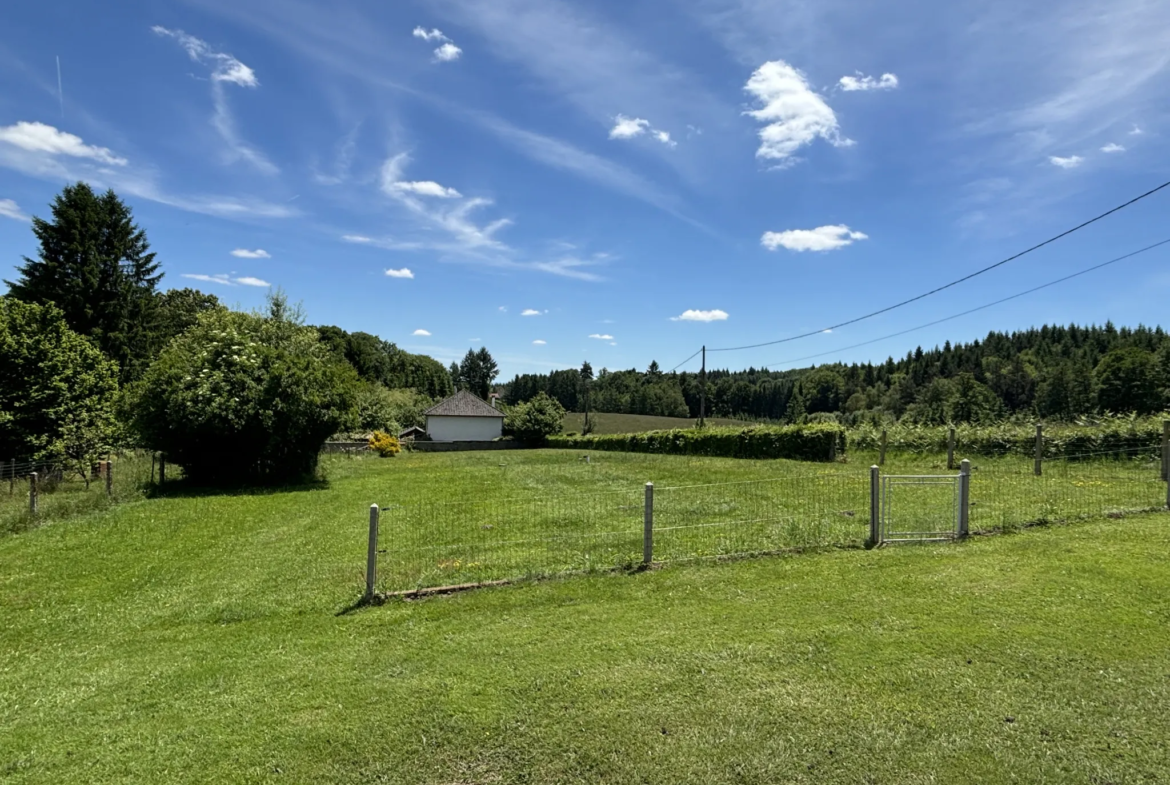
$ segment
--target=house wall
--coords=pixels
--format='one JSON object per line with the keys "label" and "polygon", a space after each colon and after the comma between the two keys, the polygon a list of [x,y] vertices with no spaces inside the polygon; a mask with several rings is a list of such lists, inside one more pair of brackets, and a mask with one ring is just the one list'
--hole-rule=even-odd
{"label": "house wall", "polygon": [[489,441],[502,435],[503,418],[495,417],[459,417],[431,415],[427,418],[427,432],[432,440],[441,442],[458,441]]}

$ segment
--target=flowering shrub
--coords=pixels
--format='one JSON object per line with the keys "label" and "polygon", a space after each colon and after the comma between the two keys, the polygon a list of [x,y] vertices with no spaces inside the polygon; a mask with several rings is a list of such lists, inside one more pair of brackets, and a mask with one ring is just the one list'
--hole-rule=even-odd
{"label": "flowering shrub", "polygon": [[381,431],[375,431],[371,436],[369,440],[369,448],[378,453],[380,457],[392,457],[398,454],[401,449],[399,442],[397,438]]}

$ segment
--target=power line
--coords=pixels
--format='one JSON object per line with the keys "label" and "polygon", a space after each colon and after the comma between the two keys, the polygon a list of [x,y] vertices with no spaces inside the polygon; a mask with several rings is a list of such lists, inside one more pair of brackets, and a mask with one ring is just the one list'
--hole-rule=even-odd
{"label": "power line", "polygon": [[1072,279],[1149,251],[1170,243],[1170,238],[1091,267],[1016,294],[940,319],[901,331],[852,345],[828,351],[761,366],[767,368],[773,365],[781,366],[834,354],[875,343],[923,329],[1001,304]]}
{"label": "power line", "polygon": [[696,351],[696,352],[673,368],[668,372],[672,373],[680,367],[684,365],[697,356],[703,351],[701,347],[700,349]]}
{"label": "power line", "polygon": [[1084,228],[1140,201],[1169,186],[1170,180],[1132,199],[1057,235],[993,264],[924,293],[895,304],[855,318],[809,332],[787,338],[750,345],[712,349],[707,350],[714,352],[732,351],[763,347],[797,340],[856,323],[907,305],[962,283],[1030,253]]}

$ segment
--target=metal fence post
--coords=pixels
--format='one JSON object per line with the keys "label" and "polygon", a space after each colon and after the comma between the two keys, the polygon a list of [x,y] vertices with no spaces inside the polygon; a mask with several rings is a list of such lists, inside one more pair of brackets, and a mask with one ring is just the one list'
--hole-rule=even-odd
{"label": "metal fence post", "polygon": [[871,547],[879,545],[881,540],[880,523],[880,468],[875,464],[870,470],[870,532],[869,543]]}
{"label": "metal fence post", "polygon": [[948,434],[947,457],[947,469],[952,470],[955,468],[954,463],[955,436],[955,429],[953,426],[949,428]]}
{"label": "metal fence post", "polygon": [[112,498],[112,469],[113,463],[110,461],[106,461],[106,467],[105,484],[107,496]]}
{"label": "metal fence post", "polygon": [[959,488],[958,534],[961,538],[969,536],[969,528],[971,465],[969,460],[963,459],[960,465]]}
{"label": "metal fence post", "polygon": [[38,508],[38,489],[37,485],[38,475],[36,471],[29,474],[29,497],[30,515],[36,515]]}
{"label": "metal fence post", "polygon": [[881,433],[879,460],[879,466],[884,466],[886,456],[888,440],[888,433],[886,429],[883,429]]}
{"label": "metal fence post", "polygon": [[1170,482],[1170,420],[1164,420],[1163,425],[1162,448],[1162,479]]}
{"label": "metal fence post", "polygon": [[643,566],[648,567],[652,564],[653,558],[653,510],[654,486],[652,482],[646,482],[645,487],[643,544]]}
{"label": "metal fence post", "polygon": [[378,542],[380,509],[379,505],[372,504],[369,511],[369,525],[365,599],[373,598],[375,587],[377,563],[377,546]]}
{"label": "metal fence post", "polygon": [[1042,476],[1043,442],[1043,425],[1037,423],[1035,434],[1034,461],[1034,476]]}

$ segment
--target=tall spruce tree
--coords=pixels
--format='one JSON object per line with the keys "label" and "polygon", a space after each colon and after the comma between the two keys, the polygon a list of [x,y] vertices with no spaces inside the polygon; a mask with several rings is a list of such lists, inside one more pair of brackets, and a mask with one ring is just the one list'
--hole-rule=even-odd
{"label": "tall spruce tree", "polygon": [[162,277],[144,232],[133,221],[132,210],[111,190],[98,196],[85,182],[65,187],[51,204],[52,221],[34,218],[32,229],[40,244],[39,259],[24,258],[17,282],[7,282],[11,297],[39,305],[52,304],[63,312],[67,325],[74,331],[93,340],[103,353],[118,364],[122,381],[138,378],[157,351],[157,335],[154,329],[157,284]]}

